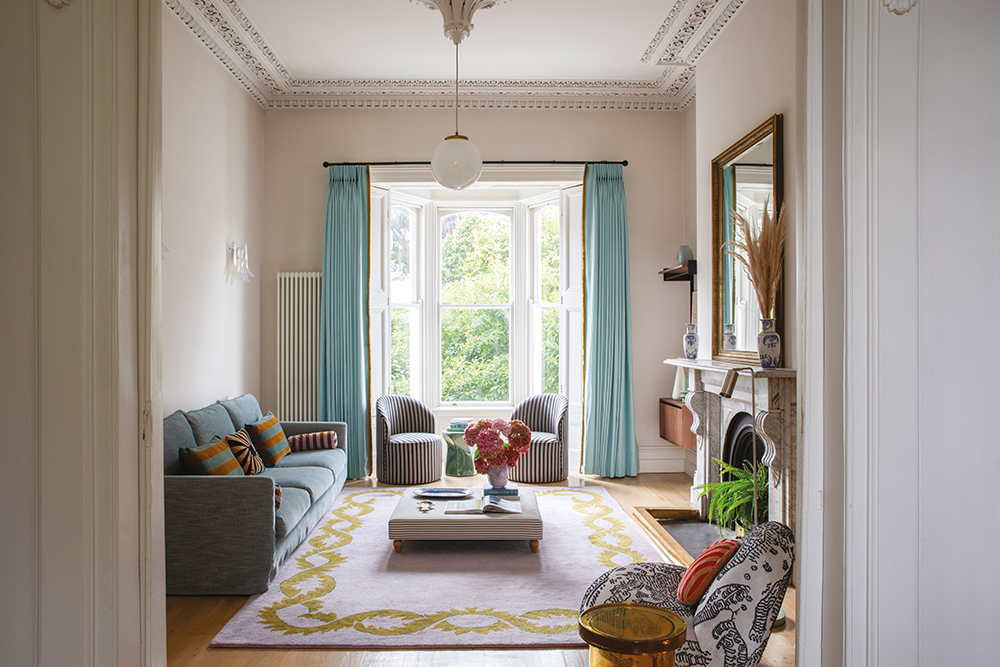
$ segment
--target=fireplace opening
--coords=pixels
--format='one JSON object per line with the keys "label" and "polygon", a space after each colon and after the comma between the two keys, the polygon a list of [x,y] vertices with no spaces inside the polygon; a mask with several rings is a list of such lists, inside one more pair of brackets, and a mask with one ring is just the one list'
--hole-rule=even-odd
{"label": "fireplace opening", "polygon": [[[737,469],[742,468],[745,463],[752,466],[754,457],[756,457],[758,466],[763,465],[762,458],[765,451],[765,445],[763,439],[758,435],[756,439],[756,448],[754,444],[753,421],[751,415],[744,412],[736,415],[731,421],[728,428],[723,449],[723,461]],[[732,477],[730,473],[725,473],[721,476],[723,481],[729,481]]]}

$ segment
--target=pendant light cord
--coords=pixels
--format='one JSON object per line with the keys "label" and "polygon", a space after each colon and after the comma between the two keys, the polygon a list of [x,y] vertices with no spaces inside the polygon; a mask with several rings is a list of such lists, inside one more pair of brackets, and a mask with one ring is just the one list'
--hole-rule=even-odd
{"label": "pendant light cord", "polygon": [[455,135],[459,135],[458,109],[459,105],[459,46],[456,42],[456,53],[455,58],[456,66],[455,89]]}

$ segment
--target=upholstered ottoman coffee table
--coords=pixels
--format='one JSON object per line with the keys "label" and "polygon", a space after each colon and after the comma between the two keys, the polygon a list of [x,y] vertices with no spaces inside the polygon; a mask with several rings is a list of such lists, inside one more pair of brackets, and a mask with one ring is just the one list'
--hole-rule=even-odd
{"label": "upholstered ottoman coffee table", "polygon": [[[445,514],[447,502],[442,500],[432,501],[429,511],[421,512],[419,506],[423,500],[414,496],[414,489],[405,489],[388,523],[388,538],[392,540],[396,553],[401,553],[403,540],[528,540],[532,553],[537,553],[539,541],[543,535],[543,524],[534,491],[523,489],[519,493],[522,512],[518,514],[489,513],[485,514]],[[481,497],[483,493],[477,489],[472,497]]]}

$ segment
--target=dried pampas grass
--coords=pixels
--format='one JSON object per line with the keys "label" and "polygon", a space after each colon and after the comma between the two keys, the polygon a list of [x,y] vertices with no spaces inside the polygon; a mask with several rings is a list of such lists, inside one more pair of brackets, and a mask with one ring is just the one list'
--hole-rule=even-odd
{"label": "dried pampas grass", "polygon": [[785,206],[782,204],[776,219],[771,218],[766,202],[759,232],[754,228],[757,227],[734,210],[736,229],[735,240],[724,243],[723,250],[742,263],[753,286],[763,318],[774,318],[778,288],[782,273],[785,230]]}

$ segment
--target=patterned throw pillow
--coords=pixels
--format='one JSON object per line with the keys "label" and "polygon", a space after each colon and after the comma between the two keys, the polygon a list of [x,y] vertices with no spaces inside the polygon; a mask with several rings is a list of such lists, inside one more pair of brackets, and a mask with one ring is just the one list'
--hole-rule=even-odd
{"label": "patterned throw pillow", "polygon": [[215,438],[207,444],[200,447],[180,447],[178,451],[184,470],[187,474],[212,475],[244,475],[244,471],[233,455],[227,442],[219,438]]}
{"label": "patterned throw pillow", "polygon": [[229,446],[235,458],[242,468],[246,475],[257,475],[263,472],[265,468],[263,461],[254,448],[253,444],[248,434],[245,429],[241,429],[235,433],[228,435],[225,439]]}
{"label": "patterned throw pillow", "polygon": [[312,451],[326,449],[335,449],[339,443],[336,431],[321,431],[323,432],[306,433],[297,435],[289,436],[287,440],[290,448],[292,452]]}
{"label": "patterned throw pillow", "polygon": [[697,605],[709,586],[740,545],[739,539],[723,539],[714,543],[704,550],[690,565],[678,585],[677,594],[678,601],[689,606]]}
{"label": "patterned throw pillow", "polygon": [[280,509],[282,502],[282,492],[281,487],[277,484],[274,485],[275,493],[275,509]]}
{"label": "patterned throw pillow", "polygon": [[245,426],[257,451],[260,455],[266,467],[272,467],[291,451],[278,419],[269,411],[260,422]]}

